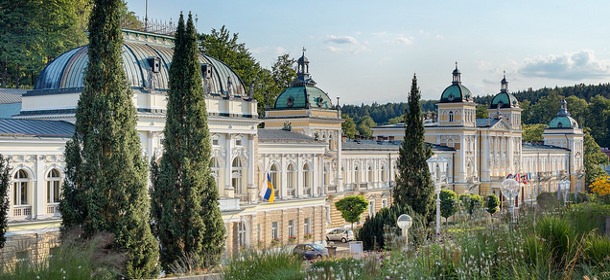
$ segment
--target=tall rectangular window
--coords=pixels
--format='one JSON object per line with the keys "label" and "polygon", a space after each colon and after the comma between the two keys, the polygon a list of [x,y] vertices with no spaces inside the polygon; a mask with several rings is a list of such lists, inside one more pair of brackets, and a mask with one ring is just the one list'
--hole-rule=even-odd
{"label": "tall rectangular window", "polygon": [[288,225],[288,236],[290,237],[294,237],[296,236],[294,230],[294,220],[289,220]]}
{"label": "tall rectangular window", "polygon": [[305,218],[304,221],[303,226],[304,234],[309,234],[310,232],[310,220],[309,218]]}
{"label": "tall rectangular window", "polygon": [[271,231],[272,235],[272,239],[276,240],[279,239],[278,236],[278,223],[276,222],[272,222],[272,229]]}

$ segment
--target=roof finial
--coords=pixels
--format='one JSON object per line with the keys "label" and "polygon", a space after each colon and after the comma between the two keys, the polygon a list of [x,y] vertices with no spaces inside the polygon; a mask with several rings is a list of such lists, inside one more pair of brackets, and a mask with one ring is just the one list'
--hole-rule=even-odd
{"label": "roof finial", "polygon": [[501,81],[501,92],[503,93],[507,93],[508,91],[508,83],[506,79],[505,71],[503,71],[503,79]]}
{"label": "roof finial", "polygon": [[455,63],[456,67],[454,71],[453,72],[453,84],[461,84],[461,74],[459,70],[458,71],[457,60]]}

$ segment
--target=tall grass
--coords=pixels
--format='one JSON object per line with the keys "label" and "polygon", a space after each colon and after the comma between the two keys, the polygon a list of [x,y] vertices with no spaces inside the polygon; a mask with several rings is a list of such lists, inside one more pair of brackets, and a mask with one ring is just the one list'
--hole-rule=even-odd
{"label": "tall grass", "polygon": [[223,279],[247,280],[249,279],[258,280],[267,279],[271,280],[278,279],[284,279],[288,280],[305,278],[305,274],[302,267],[304,263],[302,259],[298,256],[286,251],[245,251],[237,257],[231,260],[223,272]]}
{"label": "tall grass", "polygon": [[103,249],[108,243],[107,236],[101,235],[86,243],[78,242],[71,238],[66,238],[59,247],[55,248],[50,255],[46,257],[39,262],[29,259],[17,260],[13,263],[3,263],[0,273],[0,280],[7,279],[15,280],[26,279],[115,279],[120,276],[119,270],[121,262],[125,260],[122,254],[108,253]]}

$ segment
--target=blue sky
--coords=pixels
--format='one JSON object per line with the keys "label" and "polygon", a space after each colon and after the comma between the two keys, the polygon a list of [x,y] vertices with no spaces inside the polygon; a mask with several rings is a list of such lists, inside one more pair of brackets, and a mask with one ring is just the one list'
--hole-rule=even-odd
{"label": "blue sky", "polygon": [[[263,66],[269,68],[280,54],[287,53],[298,59],[304,46],[310,63],[310,72],[320,88],[326,91],[333,100],[340,95],[342,104],[381,103],[406,101],[412,77],[416,73],[423,99],[438,99],[444,88],[450,85],[456,60],[462,75],[462,81],[476,96],[499,93],[501,79],[505,71],[510,91],[579,84],[610,83],[610,1],[468,1],[410,1],[389,0],[385,1],[335,0],[290,1],[252,0],[182,0],[172,1],[148,0],[148,19],[176,21],[180,12],[198,14],[198,32],[209,33],[212,28],[219,29],[224,25],[233,33],[239,33],[239,39]],[[146,0],[127,0],[129,9],[144,18]]]}

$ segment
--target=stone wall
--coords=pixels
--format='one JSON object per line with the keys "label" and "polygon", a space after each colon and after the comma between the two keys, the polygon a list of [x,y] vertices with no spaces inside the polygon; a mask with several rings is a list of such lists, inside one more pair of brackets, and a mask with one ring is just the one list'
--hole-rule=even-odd
{"label": "stone wall", "polygon": [[5,244],[4,248],[0,249],[0,263],[4,265],[11,265],[18,261],[33,261],[34,263],[38,263],[51,254],[52,250],[60,245],[60,234],[59,229],[55,231],[49,231],[41,233],[21,233],[7,236],[7,240]]}

